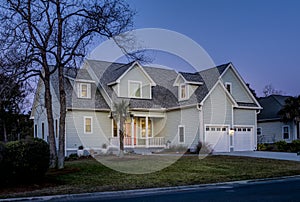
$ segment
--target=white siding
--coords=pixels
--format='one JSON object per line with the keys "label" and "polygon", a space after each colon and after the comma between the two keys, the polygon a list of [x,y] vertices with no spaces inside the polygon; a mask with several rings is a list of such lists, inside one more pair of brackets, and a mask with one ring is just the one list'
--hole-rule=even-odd
{"label": "white siding", "polygon": [[[112,135],[111,126],[111,120],[108,112],[102,112],[72,111],[68,111],[66,119],[66,145],[67,149],[77,149],[81,144],[86,148],[101,148],[104,143],[108,145],[110,136]],[[84,117],[86,116],[92,117],[93,122],[92,123],[92,134],[84,134]]]}
{"label": "white siding", "polygon": [[149,99],[151,98],[150,81],[147,77],[142,71],[141,69],[136,66],[133,68],[123,77],[118,85],[120,89],[119,90],[119,96],[122,97],[129,97],[128,92],[128,82],[129,80],[134,81],[138,81],[142,83],[142,98]]}
{"label": "white siding", "polygon": [[256,125],[256,121],[255,123],[256,117],[256,112],[255,110],[239,109],[234,109],[234,125]]}
{"label": "white siding", "polygon": [[[195,145],[199,140],[199,111],[195,108],[197,107],[194,107],[190,108],[186,108],[181,110],[171,111],[166,113],[166,118],[163,120],[157,121],[158,125],[160,129],[159,134],[159,136],[163,136],[165,137],[165,141],[171,141],[171,145],[182,145],[186,147],[190,147],[191,145]],[[179,140],[178,133],[178,126],[181,125],[185,127],[185,140],[183,144],[178,141]],[[156,128],[156,125],[153,127]],[[155,128],[156,132],[159,132],[156,130]]]}
{"label": "white siding", "polygon": [[230,100],[227,96],[223,88],[219,85],[218,85],[213,91],[210,95],[205,101],[203,105],[203,124],[226,125],[232,125],[232,104]]}
{"label": "white siding", "polygon": [[238,78],[235,74],[231,68],[229,69],[228,69],[222,77],[222,80],[225,86],[226,81],[232,84],[231,88],[232,90],[231,94],[237,102],[248,102],[252,103],[253,101]]}

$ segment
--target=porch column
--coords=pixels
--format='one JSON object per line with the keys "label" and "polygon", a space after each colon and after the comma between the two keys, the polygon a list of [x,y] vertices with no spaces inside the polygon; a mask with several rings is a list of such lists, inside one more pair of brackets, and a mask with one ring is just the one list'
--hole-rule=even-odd
{"label": "porch column", "polygon": [[150,147],[149,146],[148,130],[148,116],[145,117],[145,123],[146,121],[145,125],[145,129],[146,129],[145,133],[146,137],[146,148]]}
{"label": "porch column", "polygon": [[134,119],[135,118],[131,117],[131,145],[134,146],[134,134],[135,136],[134,131]]}

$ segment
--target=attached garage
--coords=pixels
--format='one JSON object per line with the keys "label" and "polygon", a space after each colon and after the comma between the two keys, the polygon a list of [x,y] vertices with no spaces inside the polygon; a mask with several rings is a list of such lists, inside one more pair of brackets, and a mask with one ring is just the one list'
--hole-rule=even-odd
{"label": "attached garage", "polygon": [[249,151],[253,150],[253,131],[253,127],[235,127],[234,130],[234,151]]}
{"label": "attached garage", "polygon": [[206,126],[205,129],[205,142],[207,142],[213,148],[214,152],[220,152],[241,151],[252,151],[253,149],[254,136],[253,133],[253,126],[241,127],[238,126],[234,127],[234,134],[233,136],[229,135],[229,127],[227,126]]}
{"label": "attached garage", "polygon": [[228,133],[229,129],[228,126],[206,126],[205,131],[205,142],[207,143],[213,148],[214,152],[229,152],[229,137]]}

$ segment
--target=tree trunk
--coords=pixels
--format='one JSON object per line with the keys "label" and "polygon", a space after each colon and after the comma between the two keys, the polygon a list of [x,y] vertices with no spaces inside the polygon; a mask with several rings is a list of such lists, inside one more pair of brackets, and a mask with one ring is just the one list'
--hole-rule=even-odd
{"label": "tree trunk", "polygon": [[58,162],[58,168],[60,169],[64,168],[65,147],[65,127],[66,109],[66,99],[64,85],[63,68],[59,68],[59,82],[60,100],[60,110],[59,129],[59,143]]}
{"label": "tree trunk", "polygon": [[123,118],[120,118],[120,129],[119,134],[120,132],[119,136],[120,142],[120,150],[119,157],[123,157],[124,155],[124,128],[123,130],[124,122],[122,119]]}
{"label": "tree trunk", "polygon": [[50,84],[50,75],[46,75],[48,74],[46,73],[44,81],[45,89],[45,105],[47,117],[48,125],[49,144],[50,148],[50,168],[55,168],[57,164],[57,154],[55,138],[54,131],[53,113],[52,106],[52,98]]}
{"label": "tree trunk", "polygon": [[62,49],[63,43],[62,45],[63,33],[63,22],[61,14],[61,10],[60,6],[61,2],[58,0],[56,0],[56,9],[58,26],[57,37],[57,58],[58,72],[59,78],[60,108],[59,131],[59,141],[58,162],[58,168],[60,169],[64,168],[65,147],[65,128],[66,108],[66,96],[64,84],[64,66],[62,66]]}

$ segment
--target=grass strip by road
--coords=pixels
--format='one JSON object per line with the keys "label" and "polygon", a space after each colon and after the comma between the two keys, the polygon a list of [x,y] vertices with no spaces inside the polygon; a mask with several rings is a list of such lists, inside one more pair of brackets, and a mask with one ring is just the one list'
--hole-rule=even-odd
{"label": "grass strip by road", "polygon": [[[243,157],[225,156],[210,156],[201,160],[196,156],[184,156],[175,163],[168,167],[156,172],[147,174],[127,174],[115,171],[106,167],[94,159],[84,159],[66,162],[65,170],[49,170],[44,181],[34,184],[28,184],[9,186],[10,187],[2,186],[0,189],[0,198],[48,195],[67,194],[106,191],[161,187],[210,183],[230,181],[252,179],[266,178],[282,176],[296,175],[300,175],[300,163],[298,162]],[[138,161],[139,156],[136,157]]]}

